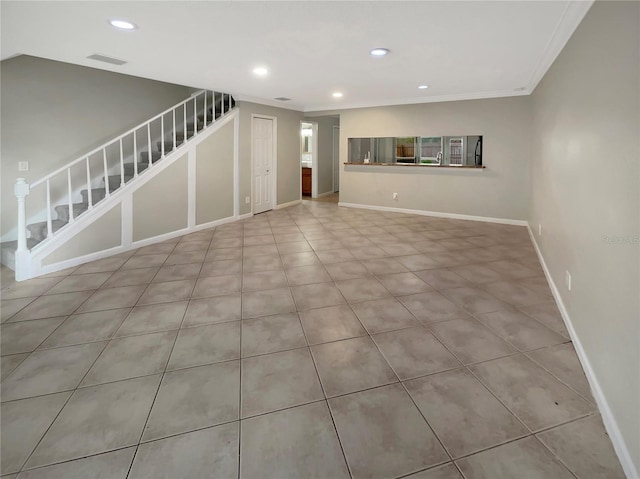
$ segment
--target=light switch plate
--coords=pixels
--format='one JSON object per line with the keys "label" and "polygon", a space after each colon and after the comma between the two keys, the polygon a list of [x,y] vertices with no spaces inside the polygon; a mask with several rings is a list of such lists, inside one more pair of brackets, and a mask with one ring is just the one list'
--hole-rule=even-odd
{"label": "light switch plate", "polygon": [[18,164],[18,171],[29,171],[29,165],[28,161],[19,161]]}

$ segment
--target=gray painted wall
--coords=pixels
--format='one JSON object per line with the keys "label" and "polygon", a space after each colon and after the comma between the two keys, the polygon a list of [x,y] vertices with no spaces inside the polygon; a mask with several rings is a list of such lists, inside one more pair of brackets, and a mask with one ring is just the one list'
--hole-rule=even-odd
{"label": "gray painted wall", "polygon": [[102,216],[92,224],[65,243],[59,248],[43,259],[43,264],[48,265],[116,247],[122,245],[122,234],[121,205],[118,204]]}
{"label": "gray painted wall", "polygon": [[300,123],[303,119],[303,113],[296,111],[256,104],[248,102],[239,102],[240,123],[239,142],[239,188],[240,214],[251,213],[251,204],[245,204],[244,198],[251,195],[251,114],[261,114],[277,118],[277,204],[283,204],[300,199]]}
{"label": "gray painted wall", "polygon": [[213,135],[196,146],[196,225],[198,225],[233,216],[234,212],[233,194],[234,190],[234,123],[230,122]]}
{"label": "gray painted wall", "polygon": [[[531,123],[530,97],[513,97],[509,98],[394,106],[340,111],[340,162],[348,161],[348,138],[356,137],[479,135],[484,135],[483,162],[487,168],[483,170],[436,169],[425,167],[360,167],[358,171],[341,165],[340,184],[341,202],[518,220],[526,220],[528,212],[530,182],[529,174]],[[398,202],[392,199],[392,192],[398,192]]]}
{"label": "gray painted wall", "polygon": [[[1,75],[1,199],[1,231],[3,236],[15,227],[17,207],[13,189],[17,177],[26,177],[30,182],[51,172],[110,139],[188,97],[193,90],[185,87],[28,56],[20,56],[0,63]],[[27,199],[28,211],[33,213],[44,206],[35,192]],[[17,172],[17,161],[29,161],[30,172]]]}
{"label": "gray painted wall", "polygon": [[[534,134],[532,162],[532,198],[529,222],[534,232],[541,223],[544,234],[536,239],[577,334],[636,465],[640,471],[640,317],[639,243],[640,220],[640,2],[596,2],[535,91],[532,97]],[[572,274],[572,291],[565,287],[565,270]]]}
{"label": "gray painted wall", "polygon": [[[170,234],[174,235],[188,233],[189,201],[189,178],[195,178],[194,211],[196,226],[233,216],[233,152],[235,141],[234,119],[230,121],[212,133],[201,133],[193,141],[198,143],[188,147],[170,163],[165,159],[155,167],[158,173],[131,192],[131,213],[127,211],[128,198],[123,198],[122,206],[118,204],[86,228],[72,236],[44,259],[43,265],[54,265],[61,261],[74,259],[91,253],[95,253],[121,246],[113,253],[119,253],[131,247],[131,241],[152,240],[160,235]],[[125,222],[132,217],[132,229],[128,229]],[[126,235],[130,230],[131,236],[129,240]],[[153,174],[146,171],[142,175]],[[195,165],[195,171],[189,171]]]}
{"label": "gray painted wall", "polygon": [[167,168],[150,181],[143,185],[133,193],[133,241],[139,241],[186,228],[188,224],[188,161],[186,153]]}

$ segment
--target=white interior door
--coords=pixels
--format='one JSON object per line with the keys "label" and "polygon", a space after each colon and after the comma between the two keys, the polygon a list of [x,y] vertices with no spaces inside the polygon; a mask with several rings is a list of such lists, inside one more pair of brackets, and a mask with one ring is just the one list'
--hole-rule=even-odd
{"label": "white interior door", "polygon": [[333,178],[334,182],[333,189],[334,193],[339,191],[339,175],[340,171],[339,154],[339,147],[340,129],[338,126],[334,126],[333,129]]}
{"label": "white interior door", "polygon": [[257,117],[252,118],[252,143],[253,165],[253,199],[254,197],[253,213],[256,214],[273,209],[273,180],[272,175],[274,158],[273,157],[273,146],[274,142],[273,135],[273,119]]}

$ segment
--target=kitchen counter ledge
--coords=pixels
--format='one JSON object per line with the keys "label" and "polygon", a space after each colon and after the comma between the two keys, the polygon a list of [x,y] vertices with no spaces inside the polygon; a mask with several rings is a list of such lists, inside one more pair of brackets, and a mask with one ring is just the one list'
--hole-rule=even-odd
{"label": "kitchen counter ledge", "polygon": [[389,163],[375,163],[353,162],[345,162],[344,165],[349,166],[379,166],[402,167],[418,167],[438,169],[442,168],[451,169],[474,169],[481,170],[487,168],[483,165],[479,166],[471,165],[454,166],[448,165],[440,165],[418,164]]}

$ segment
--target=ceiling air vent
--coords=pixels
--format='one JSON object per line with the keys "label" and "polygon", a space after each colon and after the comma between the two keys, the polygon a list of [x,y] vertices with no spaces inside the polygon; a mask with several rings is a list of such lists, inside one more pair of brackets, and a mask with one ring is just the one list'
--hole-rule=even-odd
{"label": "ceiling air vent", "polygon": [[86,58],[90,59],[107,63],[115,65],[123,65],[127,63],[126,61],[106,56],[106,55],[97,54],[93,54],[89,56]]}
{"label": "ceiling air vent", "polygon": [[276,100],[286,102],[284,101],[289,101],[292,99],[285,97],[276,97],[278,98],[273,98]]}

